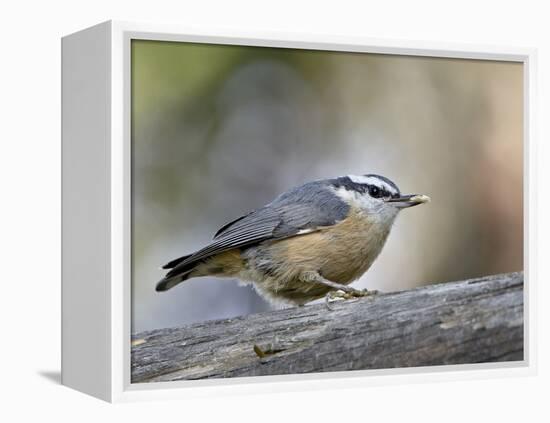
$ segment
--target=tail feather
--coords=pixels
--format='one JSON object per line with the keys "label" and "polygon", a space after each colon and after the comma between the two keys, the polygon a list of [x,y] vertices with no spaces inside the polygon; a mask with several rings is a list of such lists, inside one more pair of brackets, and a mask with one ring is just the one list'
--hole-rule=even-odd
{"label": "tail feather", "polygon": [[187,259],[193,256],[193,253],[173,260],[163,266],[162,269],[170,269],[161,281],[158,282],[155,288],[157,292],[165,291],[170,289],[189,278],[196,269],[197,265],[201,264],[203,260],[190,260],[186,263],[184,263]]}
{"label": "tail feather", "polygon": [[191,256],[193,254],[189,254],[178,258],[171,261],[162,266],[162,269],[171,269],[175,267],[182,262]]}
{"label": "tail feather", "polygon": [[173,276],[172,277],[168,276],[164,278],[158,282],[155,289],[157,292],[161,292],[166,291],[172,288],[180,283],[184,281],[188,278],[190,272],[186,272],[186,273]]}

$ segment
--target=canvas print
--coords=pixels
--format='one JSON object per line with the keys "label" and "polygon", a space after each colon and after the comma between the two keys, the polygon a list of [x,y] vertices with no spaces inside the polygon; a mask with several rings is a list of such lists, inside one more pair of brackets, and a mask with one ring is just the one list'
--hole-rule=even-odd
{"label": "canvas print", "polygon": [[523,362],[523,194],[523,64],[514,62],[144,40],[131,40],[132,251],[131,256],[131,379],[133,383],[486,363]]}

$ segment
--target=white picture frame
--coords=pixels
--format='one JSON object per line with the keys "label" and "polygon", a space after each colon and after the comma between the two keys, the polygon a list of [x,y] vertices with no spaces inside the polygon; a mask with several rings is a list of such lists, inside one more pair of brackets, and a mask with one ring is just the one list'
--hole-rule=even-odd
{"label": "white picture frame", "polygon": [[[212,29],[110,21],[64,37],[62,41],[62,135],[63,139],[62,236],[62,384],[110,402],[171,398],[217,394],[264,392],[388,384],[527,375],[536,372],[535,317],[536,270],[533,229],[536,225],[534,198],[536,142],[533,138],[536,52],[531,49],[347,37]],[[139,39],[311,49],[388,54],[513,61],[524,63],[524,123],[525,333],[524,363],[495,363],[347,372],[140,384],[130,384],[130,182],[130,41]]]}

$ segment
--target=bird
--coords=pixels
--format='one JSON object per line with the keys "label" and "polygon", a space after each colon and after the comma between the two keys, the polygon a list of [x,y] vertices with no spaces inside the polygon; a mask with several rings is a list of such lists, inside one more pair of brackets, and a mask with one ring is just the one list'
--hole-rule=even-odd
{"label": "bird", "polygon": [[170,261],[161,268],[168,271],[155,287],[158,292],[166,291],[187,280],[203,276],[235,278],[245,285],[252,284],[258,294],[275,307],[300,306],[318,299],[333,297],[349,298],[369,295],[372,291],[355,289],[349,285],[363,275],[371,266],[383,248],[396,218],[402,209],[429,202],[430,197],[420,194],[402,195],[397,185],[386,177],[375,174],[341,176],[309,182],[286,191],[264,206],[256,209],[226,224],[217,231],[209,244],[195,252]]}

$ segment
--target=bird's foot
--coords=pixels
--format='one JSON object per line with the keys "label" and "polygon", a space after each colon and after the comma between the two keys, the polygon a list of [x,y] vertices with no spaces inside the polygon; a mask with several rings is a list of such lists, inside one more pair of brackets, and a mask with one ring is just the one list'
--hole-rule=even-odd
{"label": "bird's foot", "polygon": [[348,300],[353,298],[357,298],[371,296],[376,295],[380,292],[376,290],[369,290],[365,289],[361,290],[353,289],[355,288],[346,287],[346,290],[340,290],[330,291],[325,297],[325,302],[326,306],[329,310],[333,310],[330,305],[332,302],[344,300]]}

